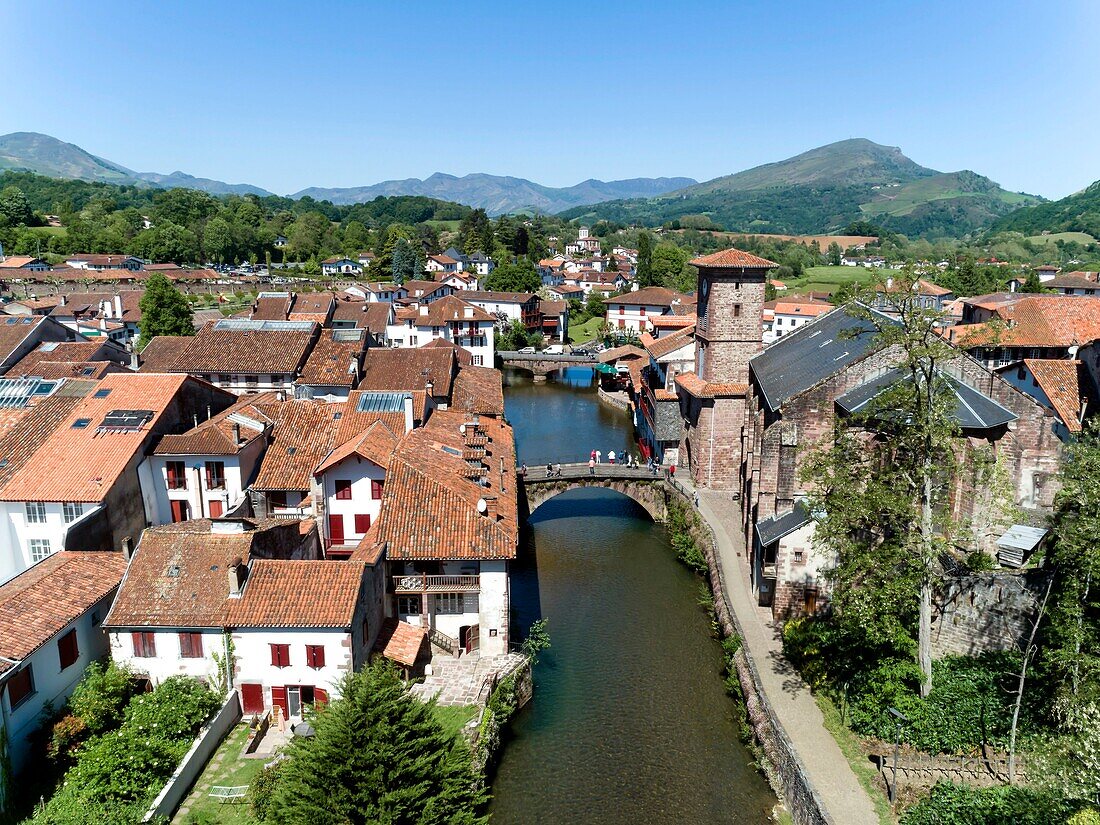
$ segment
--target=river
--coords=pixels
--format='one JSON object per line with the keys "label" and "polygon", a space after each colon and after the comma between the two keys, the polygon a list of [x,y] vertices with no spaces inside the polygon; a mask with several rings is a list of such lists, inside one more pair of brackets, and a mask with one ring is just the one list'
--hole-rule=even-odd
{"label": "river", "polygon": [[[576,490],[550,500],[533,514],[511,585],[516,622],[524,627],[541,614],[548,618],[552,644],[535,667],[535,700],[516,715],[491,786],[493,824],[564,823],[649,825],[707,823],[766,823],[776,800],[740,742],[734,701],[724,693],[721,649],[711,635],[710,619],[698,604],[699,580],[676,561],[663,528],[653,523],[643,509],[624,496],[605,490]],[[630,419],[598,401],[589,370],[570,370],[562,380],[536,384],[522,372],[505,371],[506,414],[515,429],[519,459],[534,468],[549,462],[586,460],[591,449],[618,451],[630,445]]]}

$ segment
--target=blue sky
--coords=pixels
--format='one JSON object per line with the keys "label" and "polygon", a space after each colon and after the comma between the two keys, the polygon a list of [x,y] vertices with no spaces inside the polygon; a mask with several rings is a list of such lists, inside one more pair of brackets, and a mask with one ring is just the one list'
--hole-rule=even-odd
{"label": "blue sky", "polygon": [[484,172],[525,177],[549,185],[570,185],[586,178],[683,175],[705,180],[852,136],[898,146],[918,163],[948,172],[969,167],[1010,188],[1059,198],[1100,178],[1100,72],[1094,54],[1100,7],[1094,0],[905,2],[668,2],[506,3],[484,2],[324,2],[11,0],[0,5],[5,54],[0,101],[0,131],[43,131],[138,171],[181,171],[288,193],[309,186],[354,186],[395,178]]}

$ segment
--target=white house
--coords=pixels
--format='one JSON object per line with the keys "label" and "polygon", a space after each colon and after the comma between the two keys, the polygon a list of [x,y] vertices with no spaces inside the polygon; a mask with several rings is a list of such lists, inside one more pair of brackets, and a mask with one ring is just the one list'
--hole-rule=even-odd
{"label": "white house", "polygon": [[355,260],[342,256],[326,258],[321,265],[323,275],[328,276],[350,275],[352,276],[361,275],[363,271],[363,265]]}
{"label": "white house", "polygon": [[124,269],[135,272],[144,268],[144,261],[137,257],[128,255],[86,254],[77,254],[69,257],[65,262],[68,267],[76,269],[100,271],[114,269]]}
{"label": "white house", "polygon": [[197,520],[146,530],[104,624],[109,631],[112,656],[155,684],[178,673],[215,681],[219,679],[218,657],[233,660],[232,682],[240,691],[244,713],[257,713],[278,706],[289,719],[301,718],[305,705],[326,701],[336,690],[342,674],[363,666],[382,624],[382,560],[317,561],[317,537],[312,522],[280,520]]}
{"label": "white house", "polygon": [[[50,555],[0,587],[0,752],[4,752],[13,777],[18,781],[29,761],[31,740],[46,719],[46,705],[56,711],[65,704],[89,663],[105,656],[109,647],[101,624],[127,566],[123,553],[103,552],[63,552]],[[5,809],[7,771],[0,771],[0,813]]]}
{"label": "white house", "polygon": [[[518,320],[530,331],[541,329],[540,299],[537,294],[522,292],[485,291],[470,291],[462,296],[464,300],[486,312],[495,319],[498,327],[503,328]],[[490,361],[485,365],[491,365]]]}
{"label": "white house", "polygon": [[382,421],[376,421],[367,430],[335,448],[317,468],[314,474],[319,483],[323,502],[322,518],[324,527],[323,540],[327,558],[348,557],[377,520],[381,509],[386,469],[399,437]]}
{"label": "white house", "polygon": [[596,254],[600,252],[600,243],[599,239],[591,235],[589,227],[585,226],[580,226],[578,233],[578,239],[565,245],[565,251],[567,255],[573,255]]}
{"label": "white house", "polygon": [[449,274],[459,272],[459,262],[455,259],[444,253],[439,255],[429,255],[426,260],[425,271],[435,273],[442,273]]}
{"label": "white house", "polygon": [[[494,330],[499,318],[483,310],[477,303],[460,299],[456,296],[447,296],[431,303],[397,310],[392,323],[387,326],[386,336],[388,347],[397,348],[422,347],[437,340],[444,340],[460,347],[470,353],[474,366],[493,366],[495,354]],[[469,292],[465,295],[482,294]]]}
{"label": "white house", "polygon": [[831,303],[817,299],[795,297],[783,298],[767,302],[763,305],[762,320],[762,342],[768,344],[834,308]]}
{"label": "white house", "polygon": [[670,314],[674,306],[680,305],[690,300],[684,295],[663,287],[651,286],[621,295],[605,298],[604,302],[607,306],[606,316],[608,325],[618,330],[638,334],[652,330],[650,318]]}

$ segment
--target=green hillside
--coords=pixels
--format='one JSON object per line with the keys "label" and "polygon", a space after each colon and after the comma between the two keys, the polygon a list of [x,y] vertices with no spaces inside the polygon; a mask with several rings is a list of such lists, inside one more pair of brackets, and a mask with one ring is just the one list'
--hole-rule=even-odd
{"label": "green hillside", "polygon": [[591,222],[601,219],[654,226],[676,221],[695,226],[715,225],[733,231],[803,234],[831,233],[858,220],[869,220],[892,231],[910,236],[957,237],[982,229],[1021,205],[1041,202],[1037,197],[1007,192],[988,178],[969,171],[940,173],[916,164],[894,147],[885,147],[860,138],[821,147],[788,159],[685,188],[661,197],[611,201],[565,211],[563,217]]}
{"label": "green hillside", "polygon": [[45,176],[59,178],[73,178],[91,181],[124,184],[135,182],[135,173],[126,168],[92,155],[79,147],[42,134],[26,132],[18,132],[0,136],[0,170],[6,169],[32,171]]}
{"label": "green hillside", "polygon": [[1044,232],[1055,233],[1082,232],[1094,237],[1100,237],[1100,180],[1083,190],[1059,200],[1019,209],[997,221],[992,228],[993,232],[1005,231],[1020,232],[1026,235],[1039,235]]}

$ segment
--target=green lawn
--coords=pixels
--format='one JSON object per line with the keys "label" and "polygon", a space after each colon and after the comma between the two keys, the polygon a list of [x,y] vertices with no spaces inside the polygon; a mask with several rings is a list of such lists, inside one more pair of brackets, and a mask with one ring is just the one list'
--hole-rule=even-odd
{"label": "green lawn", "polygon": [[802,277],[794,279],[788,279],[784,281],[788,287],[789,293],[804,294],[811,291],[818,292],[832,292],[842,285],[849,284],[854,282],[867,283],[874,279],[877,274],[881,274],[880,270],[846,266],[818,266],[805,269]]}
{"label": "green lawn", "polygon": [[1041,235],[1029,236],[1026,240],[1031,242],[1040,244],[1053,245],[1056,241],[1061,240],[1067,243],[1072,242],[1076,242],[1083,245],[1094,243],[1096,239],[1088,233],[1080,232],[1063,232],[1061,233],[1054,233],[1047,235]]}
{"label": "green lawn", "polygon": [[424,222],[437,231],[458,231],[461,221],[459,220],[431,220]]}
{"label": "green lawn", "polygon": [[570,324],[569,329],[569,339],[571,343],[576,343],[588,341],[594,338],[605,322],[604,317],[594,317],[579,325]]}
{"label": "green lawn", "polygon": [[885,794],[878,784],[879,772],[864,752],[859,737],[843,723],[840,712],[834,703],[818,692],[814,697],[824,717],[824,726],[834,738],[872,802],[881,825],[892,825],[895,821],[890,804]]}
{"label": "green lawn", "polygon": [[237,725],[218,748],[196,783],[191,796],[185,799],[183,807],[190,807],[186,813],[177,814],[172,822],[191,825],[256,825],[256,820],[251,816],[247,802],[231,803],[218,801],[207,796],[212,786],[239,786],[248,785],[264,765],[264,759],[239,759],[238,755],[248,735],[248,724]]}
{"label": "green lawn", "polygon": [[479,706],[446,706],[436,705],[433,710],[437,719],[447,731],[456,737],[460,735],[462,729],[468,722],[476,717],[479,711]]}

